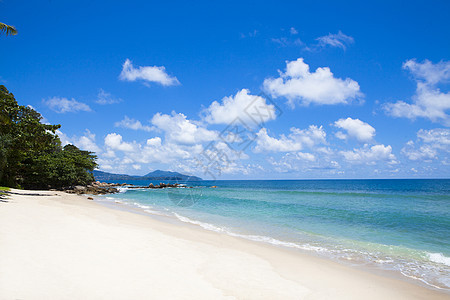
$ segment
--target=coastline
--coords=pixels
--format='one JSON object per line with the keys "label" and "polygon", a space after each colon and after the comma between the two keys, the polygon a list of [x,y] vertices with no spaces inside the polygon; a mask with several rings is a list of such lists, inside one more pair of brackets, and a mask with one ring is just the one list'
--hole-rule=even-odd
{"label": "coastline", "polygon": [[[189,226],[181,226],[124,210],[112,209],[89,200],[85,196],[71,195],[61,192],[11,190],[17,193],[9,196],[8,203],[0,203],[0,299],[36,299],[53,298],[64,299],[83,298],[87,299],[158,298],[203,298],[272,299],[276,298],[291,299],[305,298],[312,299],[381,299],[448,299],[450,295],[395,278],[382,276],[295,251],[291,251]],[[22,194],[42,194],[47,196],[27,195]]]}

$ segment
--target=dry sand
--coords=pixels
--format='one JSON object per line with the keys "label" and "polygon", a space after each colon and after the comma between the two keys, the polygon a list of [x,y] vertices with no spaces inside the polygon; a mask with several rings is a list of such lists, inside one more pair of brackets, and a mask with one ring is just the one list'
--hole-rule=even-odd
{"label": "dry sand", "polygon": [[[8,203],[0,202],[0,299],[222,299],[441,299],[449,299],[449,295],[401,280],[378,275],[308,255],[187,226],[180,226],[130,212],[107,208],[84,197],[57,192],[37,192],[12,190],[18,194],[10,196]],[[38,193],[42,196],[24,195],[27,193]]]}

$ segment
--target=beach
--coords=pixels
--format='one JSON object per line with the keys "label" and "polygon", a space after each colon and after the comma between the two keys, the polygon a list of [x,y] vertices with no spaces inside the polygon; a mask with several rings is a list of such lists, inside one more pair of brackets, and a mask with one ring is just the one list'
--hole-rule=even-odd
{"label": "beach", "polygon": [[50,191],[28,191],[12,189],[8,201],[0,203],[0,299],[223,299],[449,299],[449,294],[421,286],[395,277],[383,276],[284,248],[254,242],[186,225],[179,225],[155,219],[148,216],[127,211],[108,208],[82,196]]}

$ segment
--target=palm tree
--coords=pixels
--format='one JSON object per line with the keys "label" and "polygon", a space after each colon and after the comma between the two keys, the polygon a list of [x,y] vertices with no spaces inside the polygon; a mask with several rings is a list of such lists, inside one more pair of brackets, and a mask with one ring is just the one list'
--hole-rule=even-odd
{"label": "palm tree", "polygon": [[12,35],[16,35],[17,33],[17,31],[15,27],[13,26],[2,23],[0,23],[0,35],[3,34],[7,35],[5,36]]}

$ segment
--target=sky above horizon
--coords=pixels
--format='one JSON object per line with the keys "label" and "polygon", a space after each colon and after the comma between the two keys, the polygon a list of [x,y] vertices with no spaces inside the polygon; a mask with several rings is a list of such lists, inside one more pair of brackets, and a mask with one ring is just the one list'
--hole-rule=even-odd
{"label": "sky above horizon", "polygon": [[0,36],[1,56],[0,83],[7,87],[21,105],[30,105],[43,115],[43,122],[63,125],[58,133],[63,143],[72,143],[82,149],[97,152],[100,171],[141,175],[157,169],[188,173],[207,179],[297,179],[320,178],[450,178],[450,84],[450,2],[446,1],[288,1],[166,2],[144,1],[4,1],[0,2],[1,22],[16,26],[17,36]]}

